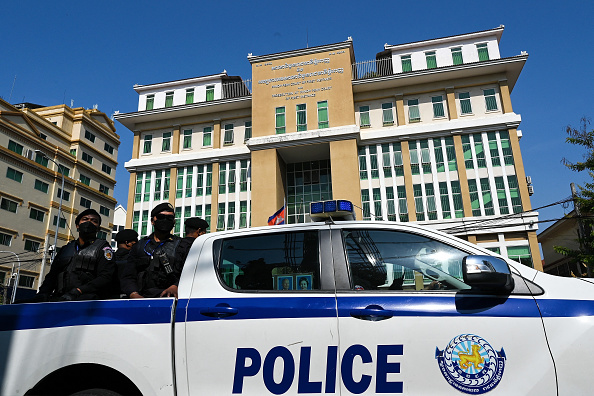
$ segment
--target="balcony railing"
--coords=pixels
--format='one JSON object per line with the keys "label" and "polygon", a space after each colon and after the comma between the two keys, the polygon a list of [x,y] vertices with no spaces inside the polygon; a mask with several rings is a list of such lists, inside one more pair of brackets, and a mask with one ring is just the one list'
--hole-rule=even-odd
{"label": "balcony railing", "polygon": [[224,82],[222,85],[222,98],[226,99],[231,98],[236,98],[243,97],[251,95],[251,86],[252,80],[241,80],[243,81]]}
{"label": "balcony railing", "polygon": [[358,62],[352,65],[352,79],[355,80],[366,79],[384,76],[392,75],[393,73],[392,62],[391,58],[383,58],[374,60]]}

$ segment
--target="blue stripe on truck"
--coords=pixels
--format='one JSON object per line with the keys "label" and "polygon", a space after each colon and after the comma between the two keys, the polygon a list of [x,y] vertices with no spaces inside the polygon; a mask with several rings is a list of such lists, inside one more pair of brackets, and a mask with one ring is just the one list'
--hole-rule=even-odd
{"label": "blue stripe on truck", "polygon": [[134,324],[171,323],[174,299],[132,299],[130,300],[110,300],[88,301],[44,303],[7,305],[0,307],[0,331],[63,327],[85,325],[116,324]]}
{"label": "blue stripe on truck", "polygon": [[[362,294],[358,295],[320,296],[277,296],[265,297],[245,294],[234,298],[179,299],[175,321],[186,322],[221,320],[279,319],[288,318],[327,318],[336,317],[336,303],[339,317],[350,317],[351,309],[363,309],[373,304],[392,311],[393,317],[502,317],[535,318],[541,316],[533,298],[504,298],[469,296],[430,296],[426,294],[397,296],[393,294],[383,296]],[[0,306],[0,331],[7,331],[87,325],[124,324],[170,324],[174,300],[169,299],[142,299],[66,302],[12,305]],[[582,300],[536,299],[543,318],[594,316],[594,301]],[[223,319],[203,314],[211,312],[218,305],[237,309],[237,313]]]}

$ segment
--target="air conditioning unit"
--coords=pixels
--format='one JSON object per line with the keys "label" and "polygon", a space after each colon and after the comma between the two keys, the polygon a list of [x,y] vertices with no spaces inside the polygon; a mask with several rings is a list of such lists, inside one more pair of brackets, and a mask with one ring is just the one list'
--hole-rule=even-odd
{"label": "air conditioning unit", "polygon": [[526,176],[526,181],[528,185],[532,184],[531,177],[532,176]]}
{"label": "air conditioning unit", "polygon": [[29,159],[30,160],[34,160],[35,156],[35,151],[30,149],[27,149],[25,153],[25,157]]}
{"label": "air conditioning unit", "polygon": [[534,187],[531,185],[529,185],[528,188],[528,192],[531,197],[534,193]]}

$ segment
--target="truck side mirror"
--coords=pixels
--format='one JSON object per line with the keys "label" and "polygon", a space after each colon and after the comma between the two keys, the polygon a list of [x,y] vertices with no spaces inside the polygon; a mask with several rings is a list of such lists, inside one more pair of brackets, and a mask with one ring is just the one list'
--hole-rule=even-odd
{"label": "truck side mirror", "polygon": [[504,260],[496,257],[484,255],[469,255],[464,258],[462,263],[463,281],[474,289],[487,292],[506,293],[510,293],[514,287],[514,283],[509,266]]}

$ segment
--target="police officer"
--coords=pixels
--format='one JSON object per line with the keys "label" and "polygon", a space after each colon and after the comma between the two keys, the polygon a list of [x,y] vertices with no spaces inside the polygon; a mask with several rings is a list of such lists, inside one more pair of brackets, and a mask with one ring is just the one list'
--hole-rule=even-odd
{"label": "police officer", "polygon": [[174,207],[169,203],[161,203],[151,210],[151,222],[155,231],[150,235],[141,239],[138,243],[133,246],[129,254],[120,280],[122,293],[131,298],[158,297],[177,297],[177,289],[186,254],[184,250],[179,248],[181,238],[170,233],[175,224]]}
{"label": "police officer", "polygon": [[185,224],[185,234],[186,238],[191,238],[192,240],[196,238],[201,235],[206,234],[208,227],[209,229],[209,224],[203,219],[197,217],[193,217],[187,219],[184,224]]}
{"label": "police officer", "polygon": [[56,301],[89,300],[114,297],[109,292],[113,290],[113,282],[115,270],[115,263],[113,259],[113,251],[107,241],[96,238],[101,222],[101,216],[93,209],[86,209],[76,217],[75,222],[79,237],[70,242],[59,251],[52,263],[51,268],[37,294],[34,301]]}
{"label": "police officer", "polygon": [[123,229],[116,234],[115,239],[117,243],[117,249],[114,255],[115,260],[117,269],[116,274],[116,294],[120,295],[120,284],[119,280],[123,274],[123,270],[127,261],[127,258],[132,248],[138,241],[138,234],[135,230],[131,229]]}

